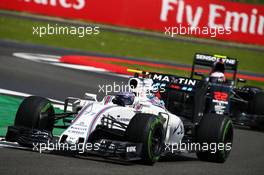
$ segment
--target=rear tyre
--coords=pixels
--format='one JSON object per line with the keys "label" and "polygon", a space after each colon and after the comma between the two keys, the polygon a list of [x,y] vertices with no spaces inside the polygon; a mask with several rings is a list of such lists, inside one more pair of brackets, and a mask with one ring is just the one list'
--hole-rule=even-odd
{"label": "rear tyre", "polygon": [[141,157],[143,161],[143,163],[150,165],[151,165],[158,161],[161,153],[164,140],[164,132],[163,125],[160,118],[151,114],[145,114],[139,113],[134,116],[131,120],[129,124],[125,134],[126,140],[132,142],[137,143],[141,143],[143,144],[142,148]]}
{"label": "rear tyre", "polygon": [[[10,126],[6,135],[6,140],[11,141],[16,141],[20,144],[25,146],[29,146],[33,143],[31,143],[32,138],[30,138],[33,134],[36,139],[38,131],[43,131],[42,135],[44,133],[45,133],[50,136],[52,132],[55,118],[54,115],[54,109],[50,101],[45,98],[36,96],[31,96],[23,100],[17,111],[14,126],[11,127]],[[20,135],[23,135],[23,139],[18,139],[22,136]]]}
{"label": "rear tyre", "polygon": [[207,149],[201,150],[196,153],[198,158],[201,160],[205,161],[221,163],[225,162],[229,155],[232,147],[233,135],[233,128],[232,123],[230,119],[221,115],[213,114],[206,114],[202,119],[197,129],[197,133],[196,137],[197,141],[201,146],[206,145],[207,145],[209,149]]}

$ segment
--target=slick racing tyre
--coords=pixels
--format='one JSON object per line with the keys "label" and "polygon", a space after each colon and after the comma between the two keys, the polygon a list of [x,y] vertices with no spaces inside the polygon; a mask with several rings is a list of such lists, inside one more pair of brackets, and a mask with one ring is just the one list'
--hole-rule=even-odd
{"label": "slick racing tyre", "polygon": [[6,136],[6,140],[11,141],[15,141],[24,146],[31,146],[35,142],[39,142],[46,141],[52,137],[52,133],[54,122],[55,117],[54,116],[54,109],[50,101],[44,98],[36,96],[31,96],[23,100],[17,111],[14,126],[10,126]]}
{"label": "slick racing tyre", "polygon": [[202,119],[197,129],[197,133],[196,138],[198,143],[202,146],[208,146],[203,149],[197,152],[197,157],[201,160],[205,161],[221,163],[225,162],[228,157],[231,150],[233,138],[233,128],[231,120],[227,117],[221,115],[213,114],[205,114]]}
{"label": "slick racing tyre", "polygon": [[15,120],[15,126],[20,126],[37,129],[51,131],[53,130],[54,118],[54,109],[50,101],[44,98],[36,96],[32,96],[25,99],[20,106],[17,112]]}
{"label": "slick racing tyre", "polygon": [[141,156],[143,163],[150,165],[151,165],[158,161],[159,160],[163,145],[165,132],[163,128],[163,125],[160,118],[151,114],[147,114],[137,113],[131,120],[128,126],[125,134],[126,138],[127,141],[137,143],[141,143],[143,144],[142,149]]}

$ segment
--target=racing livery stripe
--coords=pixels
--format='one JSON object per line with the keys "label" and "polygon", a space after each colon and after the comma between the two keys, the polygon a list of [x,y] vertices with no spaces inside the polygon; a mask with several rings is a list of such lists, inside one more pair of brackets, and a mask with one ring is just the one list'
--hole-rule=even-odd
{"label": "racing livery stripe", "polygon": [[84,112],[86,109],[92,105],[92,103],[87,105],[83,108],[82,109],[76,117],[72,122],[73,125],[77,120]]}
{"label": "racing livery stripe", "polygon": [[87,140],[91,133],[94,126],[100,115],[106,111],[107,110],[115,107],[119,107],[117,106],[109,106],[103,109],[99,112],[98,112],[91,123],[89,127],[90,128],[88,133],[87,136],[86,140]]}
{"label": "racing livery stripe", "polygon": [[104,105],[108,104],[110,102],[111,96],[107,96],[105,101]]}

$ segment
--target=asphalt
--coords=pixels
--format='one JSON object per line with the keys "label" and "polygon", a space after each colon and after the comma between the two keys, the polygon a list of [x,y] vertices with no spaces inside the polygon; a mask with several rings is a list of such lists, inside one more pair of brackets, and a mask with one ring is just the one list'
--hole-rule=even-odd
{"label": "asphalt", "polygon": [[0,88],[23,92],[52,98],[62,100],[69,96],[82,97],[85,92],[96,93],[100,92],[100,96],[104,95],[100,90],[99,86],[106,85],[112,85],[114,81],[118,84],[122,84],[128,81],[124,78],[118,78],[112,75],[99,73],[82,71],[78,70],[73,70],[61,67],[57,67],[47,64],[42,64],[14,57],[11,55],[15,52],[20,52],[39,53],[53,55],[78,54],[76,51],[72,51],[60,49],[56,50],[49,47],[42,47],[15,43],[9,42],[0,42]]}
{"label": "asphalt", "polygon": [[[264,133],[253,131],[236,129],[234,135],[234,140],[232,152],[228,160],[223,164],[203,162],[196,159],[195,155],[181,156],[163,159],[153,166],[147,166],[136,163],[138,162],[129,163],[107,160],[101,158],[88,156],[89,157],[76,157],[65,155],[42,154],[35,152],[14,149],[0,148],[0,174],[25,174],[29,175],[42,174],[114,174],[116,175],[120,174],[124,175],[129,174],[150,174],[154,175],[159,174],[184,174],[189,175],[206,174],[215,175],[217,174],[264,175]],[[98,85],[108,83],[112,84],[114,81],[118,83],[125,82],[127,79],[101,73],[78,71],[46,64],[34,62],[13,57],[12,52],[25,52],[60,55],[65,52],[43,47],[27,47],[20,44],[0,44],[0,88],[18,91],[52,98],[62,100],[68,96],[82,97],[83,93],[88,91],[94,93],[98,92]]]}

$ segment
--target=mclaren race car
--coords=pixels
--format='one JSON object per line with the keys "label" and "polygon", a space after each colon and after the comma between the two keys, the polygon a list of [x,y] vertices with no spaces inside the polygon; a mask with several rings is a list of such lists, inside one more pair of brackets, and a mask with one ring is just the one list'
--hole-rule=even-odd
{"label": "mclaren race car", "polygon": [[[224,163],[228,157],[232,147],[233,133],[233,128],[232,123],[229,117],[217,114],[207,114],[203,113],[205,100],[204,96],[208,87],[208,83],[199,80],[174,76],[167,77],[162,74],[150,73],[134,70],[129,70],[135,73],[135,77],[129,79],[130,92],[123,92],[119,93],[114,96],[106,95],[102,101],[97,101],[96,95],[92,94],[86,94],[84,99],[79,99],[70,97],[65,100],[64,113],[54,113],[54,108],[50,101],[45,98],[34,96],[26,98],[21,104],[17,112],[14,125],[8,127],[8,131],[5,138],[7,142],[14,142],[24,147],[28,147],[36,150],[41,149],[51,152],[55,148],[78,148],[83,151],[71,151],[77,154],[93,154],[109,158],[117,158],[123,160],[140,160],[146,164],[153,164],[158,161],[161,156],[171,156],[183,153],[196,152],[197,156],[200,160]],[[186,103],[177,115],[171,113],[166,107],[166,105],[159,95],[161,89],[169,92],[173,92],[185,94],[186,100],[192,103]],[[56,124],[57,120],[63,120],[66,129],[57,139],[52,133],[54,127],[63,127]],[[48,145],[53,144],[52,150]]]}
{"label": "mclaren race car", "polygon": [[[209,113],[214,112],[221,114],[225,114],[231,117],[234,124],[241,126],[245,126],[249,127],[253,129],[264,130],[264,93],[262,89],[257,87],[249,86],[239,86],[238,83],[245,83],[246,80],[238,78],[237,79],[238,60],[226,56],[216,55],[212,55],[202,54],[197,53],[194,57],[191,75],[190,77],[192,78],[196,75],[202,77],[202,80],[209,82],[209,86],[207,96],[211,99],[207,105]],[[205,70],[200,68],[209,68],[209,75],[205,75]],[[226,76],[232,77],[229,80]]]}

